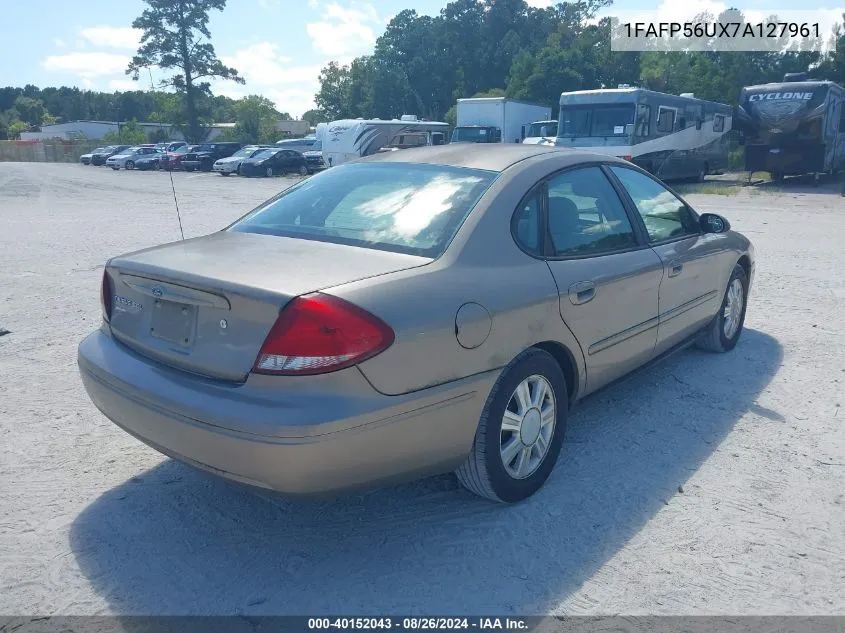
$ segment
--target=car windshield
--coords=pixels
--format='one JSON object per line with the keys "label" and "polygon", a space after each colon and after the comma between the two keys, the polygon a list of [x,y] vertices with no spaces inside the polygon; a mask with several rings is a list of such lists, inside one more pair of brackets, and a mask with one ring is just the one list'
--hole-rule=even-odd
{"label": "car windshield", "polygon": [[552,122],[532,123],[529,127],[526,137],[552,137],[556,136],[557,126],[557,121]]}
{"label": "car windshield", "polygon": [[141,147],[130,147],[120,151],[123,154],[131,154],[136,153],[142,149]]}
{"label": "car windshield", "polygon": [[252,158],[257,158],[264,159],[269,158],[277,154],[281,150],[269,149],[262,149],[253,154]]}
{"label": "car windshield", "polygon": [[248,157],[252,156],[256,152],[256,148],[245,147],[239,150],[232,155],[233,158]]}
{"label": "car windshield", "polygon": [[634,103],[623,104],[578,106],[561,106],[557,137],[577,137],[588,136],[599,137],[622,136],[626,134],[626,124],[634,124]]}
{"label": "car windshield", "polygon": [[322,241],[435,258],[442,254],[477,201],[498,176],[496,172],[434,165],[377,163],[340,165],[308,179],[278,195],[231,226],[228,230]]}
{"label": "car windshield", "polygon": [[322,149],[322,144],[319,140],[310,147],[310,151],[321,151]]}
{"label": "car windshield", "polygon": [[215,150],[217,146],[214,144],[200,144],[196,149],[195,151],[200,152],[210,152]]}
{"label": "car windshield", "polygon": [[457,127],[453,130],[452,137],[452,142],[487,142],[490,131],[488,128],[482,127]]}

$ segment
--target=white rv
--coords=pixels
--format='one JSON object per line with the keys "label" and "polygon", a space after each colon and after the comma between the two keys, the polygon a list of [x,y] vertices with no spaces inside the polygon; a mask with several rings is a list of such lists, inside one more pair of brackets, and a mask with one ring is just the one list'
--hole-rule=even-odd
{"label": "white rv", "polygon": [[425,139],[424,145],[439,145],[445,143],[448,124],[443,122],[423,121],[412,115],[405,115],[400,119],[388,120],[374,119],[370,120],[354,119],[333,121],[317,128],[317,138],[322,141],[322,151],[325,164],[330,167],[338,165],[360,157],[374,154],[384,147],[394,144],[399,137],[413,133],[423,134]]}
{"label": "white rv", "polygon": [[543,106],[501,97],[477,98],[457,99],[456,125],[452,133],[451,142],[498,143],[521,143],[527,136],[528,128],[534,121],[551,119],[551,108]]}
{"label": "white rv", "polygon": [[691,93],[672,95],[624,85],[616,89],[599,89],[561,93],[559,120],[556,145],[568,148],[584,148],[625,158],[666,180],[693,178],[701,180],[708,174],[719,173],[727,168],[729,151],[728,134],[732,126],[732,108],[728,105],[695,98]]}

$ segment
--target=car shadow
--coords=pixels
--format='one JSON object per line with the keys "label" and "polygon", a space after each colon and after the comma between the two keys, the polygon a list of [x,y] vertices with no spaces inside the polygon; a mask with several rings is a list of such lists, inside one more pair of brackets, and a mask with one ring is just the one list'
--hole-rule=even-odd
{"label": "car shadow", "polygon": [[77,517],[69,534],[72,551],[94,590],[119,614],[346,614],[539,613],[564,599],[584,583],[678,493],[684,483],[714,451],[744,415],[755,416],[754,424],[781,424],[784,416],[755,402],[781,365],[782,350],[777,340],[760,331],[746,330],[735,351],[724,355],[688,350],[592,396],[571,413],[563,452],[548,484],[531,499],[513,506],[492,505],[461,490],[452,475],[333,500],[292,501],[250,491],[168,460],[102,495]]}

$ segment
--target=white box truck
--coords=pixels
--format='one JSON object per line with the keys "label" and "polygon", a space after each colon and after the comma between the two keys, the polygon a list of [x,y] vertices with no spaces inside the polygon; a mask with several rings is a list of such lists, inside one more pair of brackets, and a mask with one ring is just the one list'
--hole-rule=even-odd
{"label": "white box truck", "polygon": [[530,124],[536,121],[551,119],[551,108],[543,106],[501,97],[479,97],[457,99],[456,127],[452,131],[451,142],[510,143],[521,143],[525,137]]}

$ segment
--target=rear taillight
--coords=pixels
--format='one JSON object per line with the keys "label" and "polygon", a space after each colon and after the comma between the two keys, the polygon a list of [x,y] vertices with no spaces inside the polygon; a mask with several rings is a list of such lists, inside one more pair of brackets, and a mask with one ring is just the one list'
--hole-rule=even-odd
{"label": "rear taillight", "polygon": [[101,285],[101,302],[103,318],[106,322],[110,321],[113,300],[112,297],[111,284],[108,275],[104,269]]}
{"label": "rear taillight", "polygon": [[373,315],[339,298],[319,293],[293,299],[281,312],[260,350],[253,369],[256,373],[280,375],[310,375],[330,372],[351,366],[376,355],[388,348],[394,342],[394,333],[390,327]]}

